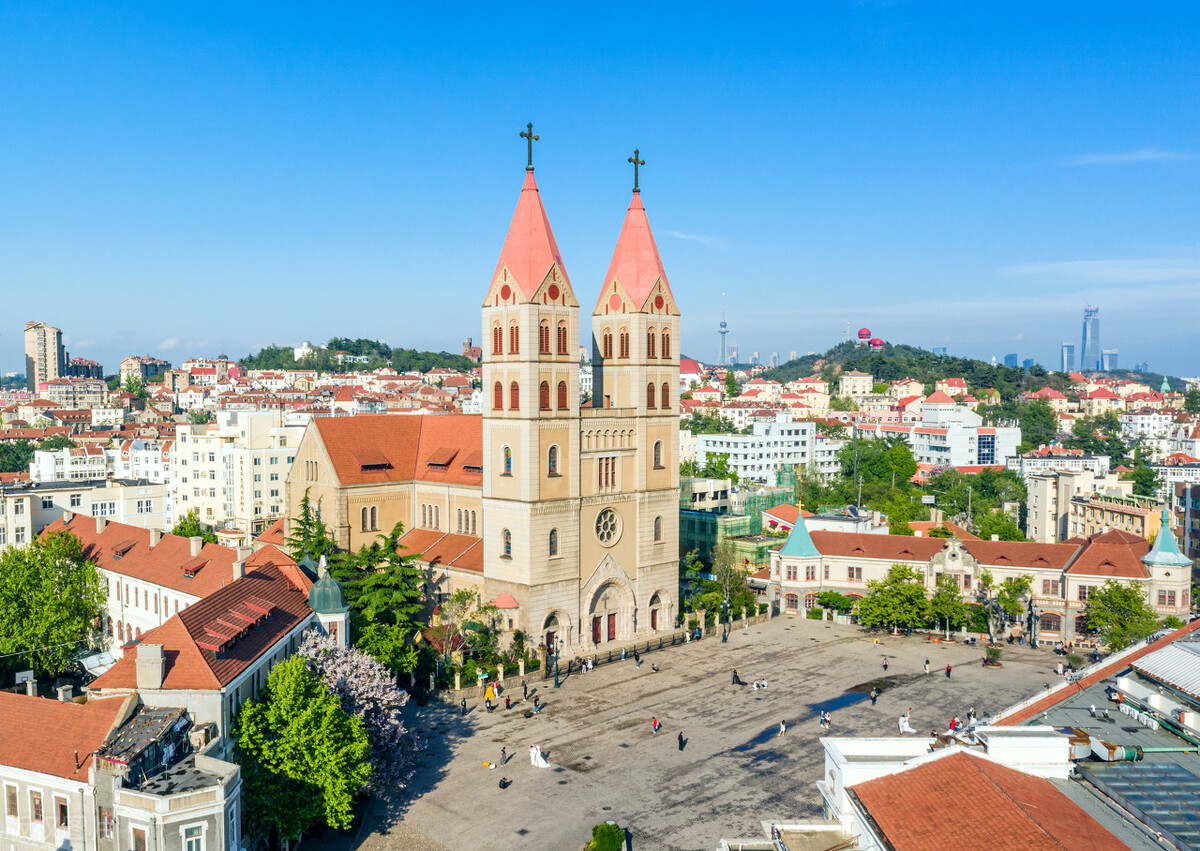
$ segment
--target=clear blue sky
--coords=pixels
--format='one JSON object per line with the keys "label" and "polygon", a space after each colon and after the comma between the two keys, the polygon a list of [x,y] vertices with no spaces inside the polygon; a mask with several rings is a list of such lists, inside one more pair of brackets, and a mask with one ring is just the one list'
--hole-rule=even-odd
{"label": "clear blue sky", "polygon": [[590,14],[566,4],[218,4],[48,3],[0,4],[0,371],[23,370],[21,331],[27,318],[50,322],[68,333],[72,354],[99,359],[111,372],[125,353],[239,355],[265,343],[321,342],[333,335],[377,337],[395,346],[457,350],[463,337],[480,337],[479,310],[524,174],[523,125],[535,122],[538,182],[575,288],[590,313],[628,202],[632,148],[641,149],[643,198],[683,315],[683,349],[694,357],[716,359],[721,291],[727,291],[731,342],[748,352],[823,350],[863,324],[885,339],[986,358],[1012,352],[1056,366],[1059,342],[1079,339],[1083,306],[1099,305],[1103,347],[1119,347],[1123,367],[1140,360],[1171,374],[1200,374],[1200,114],[1200,8],[1194,4],[853,2],[743,6],[604,4]]}

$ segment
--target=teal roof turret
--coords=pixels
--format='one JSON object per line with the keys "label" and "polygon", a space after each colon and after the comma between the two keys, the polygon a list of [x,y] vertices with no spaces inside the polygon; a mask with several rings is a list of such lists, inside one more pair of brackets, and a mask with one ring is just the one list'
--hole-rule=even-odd
{"label": "teal roof turret", "polygon": [[803,520],[803,513],[798,506],[796,521],[784,545],[780,551],[781,556],[808,558],[820,557],[820,553],[815,546]]}
{"label": "teal roof turret", "polygon": [[319,565],[320,577],[309,591],[308,600],[310,608],[319,615],[328,615],[343,614],[350,611],[342,587],[327,569],[324,556]]}
{"label": "teal roof turret", "polygon": [[1143,563],[1148,566],[1173,567],[1191,567],[1192,563],[1179,549],[1176,539],[1170,527],[1170,516],[1165,504],[1162,510],[1161,526],[1152,548],[1142,559]]}

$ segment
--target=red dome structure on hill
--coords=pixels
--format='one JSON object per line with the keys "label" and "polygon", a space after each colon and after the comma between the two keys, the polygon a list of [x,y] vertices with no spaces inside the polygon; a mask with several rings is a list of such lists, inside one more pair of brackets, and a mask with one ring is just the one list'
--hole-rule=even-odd
{"label": "red dome structure on hill", "polygon": [[869,329],[864,327],[859,330],[858,335],[860,341],[865,342],[870,338],[871,334]]}
{"label": "red dome structure on hill", "polygon": [[873,338],[868,342],[872,351],[879,352],[883,350],[885,345],[884,341],[879,338]]}

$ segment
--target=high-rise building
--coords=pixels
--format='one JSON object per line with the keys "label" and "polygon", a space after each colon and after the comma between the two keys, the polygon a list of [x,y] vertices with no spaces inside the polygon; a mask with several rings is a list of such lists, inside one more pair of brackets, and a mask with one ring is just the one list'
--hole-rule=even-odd
{"label": "high-rise building", "polygon": [[736,344],[729,348],[729,357],[728,364],[733,365],[737,365],[739,358],[739,350]]}
{"label": "high-rise building", "polygon": [[760,357],[758,351],[754,351],[752,354],[751,363],[755,365],[760,364]]}
{"label": "high-rise building", "polygon": [[1018,364],[1018,353],[1009,353],[1004,356],[1003,362],[1005,367],[1016,368]]}
{"label": "high-rise building", "polygon": [[1032,369],[1036,362],[1034,358],[1027,358],[1022,361],[1022,368],[1026,370]]}
{"label": "high-rise building", "polygon": [[63,377],[66,372],[67,357],[62,342],[62,333],[59,329],[40,322],[28,321],[25,328],[26,383],[29,390],[35,394],[40,384]]}
{"label": "high-rise building", "polygon": [[1075,370],[1075,344],[1070,342],[1063,342],[1061,346],[1060,371],[1064,373],[1069,373]]}
{"label": "high-rise building", "polygon": [[770,359],[770,367],[774,368],[779,366],[779,356],[778,352],[773,352]]}
{"label": "high-rise building", "polygon": [[946,356],[948,352],[947,347],[932,347],[932,353],[937,356]]}
{"label": "high-rise building", "polygon": [[1119,349],[1106,349],[1101,351],[1101,367],[1104,371],[1115,370],[1119,369],[1118,362]]}
{"label": "high-rise building", "polygon": [[789,361],[794,361],[798,359],[798,354],[796,350],[791,350],[789,356]]}
{"label": "high-rise building", "polygon": [[1080,370],[1089,371],[1097,371],[1102,369],[1100,342],[1099,315],[1099,309],[1087,306],[1084,311],[1082,342],[1079,366]]}

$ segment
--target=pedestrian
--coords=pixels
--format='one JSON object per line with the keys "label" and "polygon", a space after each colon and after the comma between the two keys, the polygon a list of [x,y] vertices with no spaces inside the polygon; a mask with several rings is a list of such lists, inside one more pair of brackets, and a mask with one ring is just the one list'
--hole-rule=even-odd
{"label": "pedestrian", "polygon": [[877,648],[879,645],[879,641],[878,637],[874,637],[873,640],[873,647]]}
{"label": "pedestrian", "polygon": [[888,669],[889,665],[889,662],[886,656],[885,656],[882,663],[882,667],[885,673]]}
{"label": "pedestrian", "polygon": [[525,680],[523,679],[521,684],[523,692],[523,696],[522,699],[523,701],[527,700],[528,696],[528,686]]}
{"label": "pedestrian", "polygon": [[502,745],[501,754],[501,764],[502,766],[506,763],[507,757],[506,747]]}
{"label": "pedestrian", "polygon": [[975,708],[972,704],[968,709],[967,716],[967,722],[972,723],[976,720],[976,712]]}
{"label": "pedestrian", "polygon": [[879,694],[878,688],[873,687],[870,693],[870,698],[872,706],[876,705],[877,698]]}
{"label": "pedestrian", "polygon": [[924,662],[924,671],[927,675],[930,670],[930,661],[927,657]]}
{"label": "pedestrian", "polygon": [[678,747],[679,751],[683,751],[685,744],[685,739],[681,730],[678,735]]}
{"label": "pedestrian", "polygon": [[949,664],[947,664],[945,670],[945,676],[947,679],[951,679],[952,670],[952,666]]}
{"label": "pedestrian", "polygon": [[736,685],[738,681],[738,675],[736,669],[731,670],[731,685]]}
{"label": "pedestrian", "polygon": [[626,648],[622,646],[621,651],[621,661],[624,661],[626,658]]}
{"label": "pedestrian", "polygon": [[760,686],[759,685],[759,680],[754,680],[752,686],[753,690],[759,690]]}
{"label": "pedestrian", "polygon": [[594,657],[589,657],[587,664],[588,670],[590,671],[594,669]]}
{"label": "pedestrian", "polygon": [[786,730],[786,721],[782,719],[779,726],[779,730],[776,736],[783,736]]}
{"label": "pedestrian", "polygon": [[652,672],[656,673],[660,670],[659,669],[656,663],[652,663]]}
{"label": "pedestrian", "polygon": [[511,697],[507,695],[505,697],[505,707],[506,711],[510,710],[511,706]]}
{"label": "pedestrian", "polygon": [[467,705],[466,700],[467,699],[463,698],[460,703],[461,710],[461,714],[465,716],[467,713]]}
{"label": "pedestrian", "polygon": [[659,731],[660,723],[656,717],[652,717],[652,731],[655,735]]}
{"label": "pedestrian", "polygon": [[762,689],[766,689],[768,684],[767,685],[767,680],[764,678],[761,683],[761,687]]}

